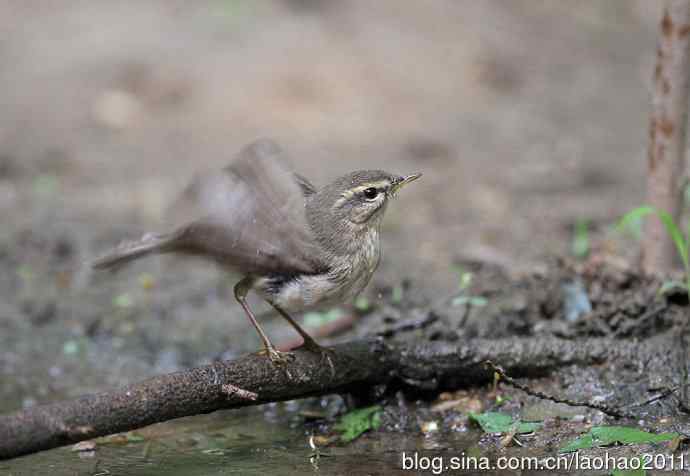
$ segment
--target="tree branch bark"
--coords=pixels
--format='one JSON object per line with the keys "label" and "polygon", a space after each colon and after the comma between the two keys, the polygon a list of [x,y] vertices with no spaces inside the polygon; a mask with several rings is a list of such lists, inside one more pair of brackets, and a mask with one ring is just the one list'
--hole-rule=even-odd
{"label": "tree branch bark", "polygon": [[234,361],[222,362],[160,376],[110,392],[83,396],[74,400],[38,406],[0,417],[0,459],[7,459],[114,433],[132,430],[162,421],[219,410],[335,393],[359,393],[376,385],[396,382],[403,386],[426,389],[456,388],[490,381],[493,372],[483,365],[488,360],[498,363],[514,377],[545,375],[557,368],[573,364],[588,365],[614,358],[623,359],[639,354],[641,343],[591,339],[584,342],[568,341],[553,338],[515,339],[493,341],[477,339],[462,345],[432,343],[420,345],[389,345],[380,340],[345,343],[331,348],[332,367],[319,355],[303,350],[295,350],[294,359],[283,368],[275,366],[265,356],[249,355]]}
{"label": "tree branch bark", "polygon": [[[677,222],[680,215],[682,202],[681,188],[684,176],[689,82],[690,74],[690,0],[668,0],[664,8],[659,33],[656,64],[653,80],[652,107],[649,130],[647,189],[647,203],[657,209],[669,212]],[[645,231],[642,244],[641,266],[644,272],[652,274],[667,272],[673,267],[675,255],[670,237],[658,217],[650,217],[645,224]]]}

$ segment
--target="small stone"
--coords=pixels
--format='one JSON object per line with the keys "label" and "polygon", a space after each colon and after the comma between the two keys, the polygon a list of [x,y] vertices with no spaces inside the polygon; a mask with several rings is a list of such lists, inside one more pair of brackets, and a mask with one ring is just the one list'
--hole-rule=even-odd
{"label": "small stone", "polygon": [[90,440],[86,440],[88,441],[83,441],[79,442],[72,446],[71,451],[76,452],[86,452],[95,451],[97,445],[94,441]]}
{"label": "small stone", "polygon": [[422,433],[427,434],[438,431],[439,427],[437,422],[432,420],[433,421],[423,422],[421,425],[421,429]]}

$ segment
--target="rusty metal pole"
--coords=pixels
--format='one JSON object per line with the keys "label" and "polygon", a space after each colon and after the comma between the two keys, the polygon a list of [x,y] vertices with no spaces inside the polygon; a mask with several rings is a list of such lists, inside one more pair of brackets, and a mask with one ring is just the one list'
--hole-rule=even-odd
{"label": "rusty metal pole", "polygon": [[[690,0],[668,0],[664,6],[658,38],[656,65],[654,72],[649,136],[647,187],[647,203],[655,208],[669,212],[675,219],[679,220],[682,204],[682,187],[684,183],[688,98],[690,70]],[[672,242],[659,219],[654,216],[646,221],[642,246],[641,266],[644,272],[652,274],[668,272],[674,265],[674,251]]]}

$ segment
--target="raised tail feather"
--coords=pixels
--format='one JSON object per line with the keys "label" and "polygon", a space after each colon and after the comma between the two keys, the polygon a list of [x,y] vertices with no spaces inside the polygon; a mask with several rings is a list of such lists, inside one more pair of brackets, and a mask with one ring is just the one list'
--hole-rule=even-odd
{"label": "raised tail feather", "polygon": [[93,261],[90,265],[95,269],[110,269],[119,267],[148,254],[165,252],[172,241],[173,235],[167,234],[147,234],[137,240],[124,242],[103,256]]}

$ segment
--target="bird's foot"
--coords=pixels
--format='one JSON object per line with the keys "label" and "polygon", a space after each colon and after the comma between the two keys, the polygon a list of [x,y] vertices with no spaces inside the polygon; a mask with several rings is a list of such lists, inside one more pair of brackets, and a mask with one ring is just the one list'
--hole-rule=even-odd
{"label": "bird's foot", "polygon": [[272,347],[267,347],[258,352],[259,355],[264,355],[268,357],[274,364],[283,366],[294,360],[295,356],[293,352],[288,352],[280,351]]}
{"label": "bird's foot", "polygon": [[272,363],[278,367],[282,368],[289,379],[292,380],[292,376],[287,368],[288,364],[296,358],[293,352],[287,352],[279,351],[273,347],[267,347],[258,352],[259,355],[264,355],[268,357]]}
{"label": "bird's foot", "polygon": [[331,349],[320,345],[312,339],[304,339],[303,344],[298,348],[303,348],[311,352],[317,353],[321,356],[321,360],[322,364],[325,360],[329,366],[331,373],[331,377],[335,377],[335,369],[332,358],[336,353]]}

